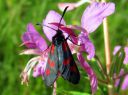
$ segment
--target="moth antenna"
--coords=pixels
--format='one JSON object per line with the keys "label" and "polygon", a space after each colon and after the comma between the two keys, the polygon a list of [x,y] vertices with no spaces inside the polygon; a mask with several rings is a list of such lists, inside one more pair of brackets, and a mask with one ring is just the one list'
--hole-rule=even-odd
{"label": "moth antenna", "polygon": [[60,26],[60,25],[63,18],[67,10],[67,8],[70,6],[65,7],[65,8],[61,17],[60,22],[59,20],[58,31]]}
{"label": "moth antenna", "polygon": [[[58,29],[59,31],[60,24],[67,10],[67,8],[70,6],[65,7],[65,8],[61,17],[60,21],[59,22]],[[53,28],[43,24],[43,26],[50,28],[51,29],[57,31],[57,30]],[[39,23],[35,24],[38,25],[42,27],[42,25]]]}
{"label": "moth antenna", "polygon": [[[50,28],[51,29],[57,31],[57,30],[49,26],[43,24],[43,26]],[[35,24],[38,25],[42,27],[42,25],[39,23]]]}
{"label": "moth antenna", "polygon": [[42,26],[44,26],[56,31],[57,31],[57,30],[49,26],[45,25]]}

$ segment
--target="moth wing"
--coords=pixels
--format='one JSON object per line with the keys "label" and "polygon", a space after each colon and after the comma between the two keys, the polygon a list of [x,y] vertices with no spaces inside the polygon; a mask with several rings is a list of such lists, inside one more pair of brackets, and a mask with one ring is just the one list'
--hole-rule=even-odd
{"label": "moth wing", "polygon": [[72,83],[75,84],[79,83],[80,78],[80,74],[76,64],[74,60],[73,56],[68,45],[66,41],[64,41],[61,46],[58,50],[59,54],[58,52],[59,56],[59,70],[61,74],[62,77]]}
{"label": "moth wing", "polygon": [[49,55],[47,62],[45,71],[44,76],[44,81],[47,86],[51,86],[55,81],[58,76],[58,63],[57,50],[55,45],[53,44],[52,43]]}

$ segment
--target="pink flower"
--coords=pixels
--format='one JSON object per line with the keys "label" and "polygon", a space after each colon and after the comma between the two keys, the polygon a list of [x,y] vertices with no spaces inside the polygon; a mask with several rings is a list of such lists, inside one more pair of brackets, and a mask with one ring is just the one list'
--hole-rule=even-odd
{"label": "pink flower", "polygon": [[100,2],[101,3],[97,2],[93,2],[96,0],[81,0],[75,3],[59,3],[58,6],[61,11],[67,6],[69,6],[68,11],[69,9],[69,11],[74,9],[82,5],[87,2],[93,3],[91,5],[87,7],[82,16],[81,21],[81,26],[87,30],[87,32],[91,33],[92,32],[96,30],[102,22],[105,17],[111,15],[113,12],[114,14],[115,9],[115,5],[114,3],[110,3]]}
{"label": "pink flower", "polygon": [[91,85],[92,93],[96,93],[95,92],[97,89],[97,85],[98,83],[97,78],[94,72],[90,66],[84,59],[84,57],[83,57],[81,52],[79,53],[77,53],[78,60],[80,61],[82,66],[87,73],[91,81]]}
{"label": "pink flower", "polygon": [[125,56],[123,63],[125,64],[128,64],[128,47],[126,47],[124,48]]}
{"label": "pink flower", "polygon": [[113,55],[116,55],[117,53],[121,48],[121,46],[117,46],[114,48]]}
{"label": "pink flower", "polygon": [[86,29],[88,33],[94,32],[99,26],[99,24],[100,26],[104,18],[112,14],[113,12],[114,14],[115,8],[115,4],[113,3],[104,3],[106,2],[103,3],[95,2],[93,3],[89,6],[87,7],[82,16],[81,21],[81,26]]}
{"label": "pink flower", "polygon": [[28,49],[25,50],[20,53],[21,55],[24,54],[28,54],[26,55],[33,54],[38,56],[35,57],[30,59],[27,64],[25,68],[21,74],[20,77],[21,75],[22,80],[22,84],[25,83],[28,85],[28,82],[30,74],[32,69],[34,68],[33,76],[35,77],[41,75],[43,75],[45,69],[46,63],[48,57],[48,53],[47,51],[49,50],[46,50],[48,46],[47,45],[47,44],[43,38],[41,36],[35,29],[33,25],[30,22],[27,26],[27,32],[25,32],[22,36],[22,38],[23,44],[21,45],[25,45]]}
{"label": "pink flower", "polygon": [[121,86],[122,90],[124,90],[128,89],[128,75],[126,75],[122,84],[122,88]]}
{"label": "pink flower", "polygon": [[[128,82],[127,84],[128,80],[128,75],[126,75],[125,74],[124,79],[121,85],[121,89],[124,90],[128,89]],[[118,87],[120,83],[120,78],[119,78],[115,80],[115,87]],[[119,75],[117,76],[122,76],[125,72],[124,73],[124,69],[121,69]],[[115,77],[117,77],[116,73],[114,76]]]}
{"label": "pink flower", "polygon": [[[124,47],[125,57],[123,63],[126,64],[128,63],[128,47],[126,47],[128,46]],[[113,55],[116,55],[117,53],[121,48],[122,47],[118,45],[118,46],[115,47],[113,53]]]}
{"label": "pink flower", "polygon": [[[124,80],[121,87],[122,90],[126,90],[128,87],[128,83],[127,85],[128,80],[128,76],[127,74],[124,78]],[[126,64],[128,63],[128,47],[126,46],[123,48],[125,53],[125,57],[123,63]],[[116,55],[118,51],[123,47],[121,46],[119,46],[119,45],[115,47],[113,53],[113,55]],[[117,79],[115,83],[115,87],[117,87],[119,85],[120,81],[120,79]],[[119,76],[123,74],[124,74],[124,69],[122,72],[122,68],[119,75]],[[121,52],[120,53],[121,55]]]}
{"label": "pink flower", "polygon": [[[115,82],[115,87],[119,87],[118,86],[120,82],[120,79],[116,79]],[[121,69],[119,75],[120,76],[124,74],[124,69]],[[114,78],[117,77],[116,72],[114,75]]]}

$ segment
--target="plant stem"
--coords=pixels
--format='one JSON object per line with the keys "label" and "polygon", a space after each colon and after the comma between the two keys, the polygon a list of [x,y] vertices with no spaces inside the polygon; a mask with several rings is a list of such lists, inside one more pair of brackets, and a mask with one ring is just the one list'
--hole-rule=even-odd
{"label": "plant stem", "polygon": [[[104,40],[105,50],[106,64],[107,74],[109,74],[110,70],[111,61],[110,54],[110,48],[109,39],[109,35],[108,26],[107,19],[106,17],[103,21],[103,26],[104,36]],[[108,84],[108,95],[113,95],[114,93],[113,94],[113,89],[112,85]],[[102,2],[106,2],[106,0],[102,0]]]}
{"label": "plant stem", "polygon": [[98,79],[99,82],[106,84],[108,84],[108,81],[104,80]]}
{"label": "plant stem", "polygon": [[108,85],[108,95],[114,95],[113,88],[114,88],[113,85],[109,84]]}
{"label": "plant stem", "polygon": [[[110,54],[110,50],[109,37],[109,33],[108,29],[107,18],[105,18],[103,22],[103,26],[104,36],[104,40],[105,50],[106,64],[107,74],[109,74],[110,70],[111,61]],[[113,95],[113,90],[112,85],[108,84],[108,95]],[[105,0],[103,0],[103,1],[104,1]]]}
{"label": "plant stem", "polygon": [[107,18],[105,18],[103,22],[103,28],[104,34],[104,38],[105,52],[106,62],[107,74],[109,74],[110,70],[111,61],[110,54],[110,50],[109,37],[109,33],[108,29]]}
{"label": "plant stem", "polygon": [[57,84],[55,80],[53,90],[53,95],[56,95],[56,92]]}

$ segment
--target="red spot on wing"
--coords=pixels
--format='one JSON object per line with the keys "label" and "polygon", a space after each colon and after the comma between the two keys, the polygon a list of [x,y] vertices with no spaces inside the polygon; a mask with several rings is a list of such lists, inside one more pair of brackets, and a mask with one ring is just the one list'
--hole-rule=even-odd
{"label": "red spot on wing", "polygon": [[72,72],[77,72],[76,66],[74,65],[75,66],[71,66],[70,69]]}
{"label": "red spot on wing", "polygon": [[63,64],[66,65],[70,64],[71,60],[70,56],[69,58],[65,59],[64,58]]}
{"label": "red spot on wing", "polygon": [[50,69],[46,69],[45,74],[46,72],[46,76],[49,76],[50,74]]}
{"label": "red spot on wing", "polygon": [[68,51],[68,45],[66,41],[64,41],[62,45],[63,51],[66,52]]}
{"label": "red spot on wing", "polygon": [[51,50],[51,54],[54,54],[55,47],[52,43]]}
{"label": "red spot on wing", "polygon": [[48,65],[51,61],[48,57]]}
{"label": "red spot on wing", "polygon": [[51,68],[52,68],[56,65],[55,64],[53,60],[50,64],[49,62]]}
{"label": "red spot on wing", "polygon": [[48,58],[48,63],[52,69],[55,65],[55,62],[49,59]]}

